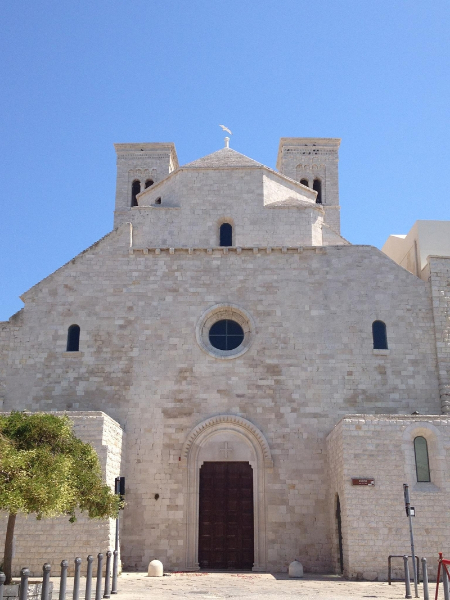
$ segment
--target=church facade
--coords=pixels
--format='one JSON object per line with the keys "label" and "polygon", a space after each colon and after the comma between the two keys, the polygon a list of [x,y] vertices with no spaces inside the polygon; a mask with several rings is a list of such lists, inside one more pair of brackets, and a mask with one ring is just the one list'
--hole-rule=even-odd
{"label": "church facade", "polygon": [[[416,510],[416,551],[430,560],[449,549],[450,367],[450,256],[429,255],[423,273],[410,273],[373,246],[352,245],[340,235],[338,175],[338,139],[281,138],[275,171],[227,147],[181,167],[173,143],[117,144],[117,189],[113,231],[23,295],[24,309],[0,325],[0,410],[64,411],[73,417],[77,434],[98,448],[108,482],[120,474],[126,477],[126,506],[121,524],[121,557],[124,568],[144,570],[152,558],[160,558],[167,570],[244,569],[282,571],[297,557],[309,572],[342,572],[351,578],[386,578],[388,554],[409,554],[409,531],[403,503],[403,483],[408,483]],[[37,571],[45,560],[60,562],[69,537],[76,539],[77,555],[97,552],[113,544],[114,523],[89,523],[82,518],[73,526],[58,518],[45,525],[28,520],[19,525],[16,543],[17,562],[26,560]],[[36,547],[45,534],[45,552]]]}

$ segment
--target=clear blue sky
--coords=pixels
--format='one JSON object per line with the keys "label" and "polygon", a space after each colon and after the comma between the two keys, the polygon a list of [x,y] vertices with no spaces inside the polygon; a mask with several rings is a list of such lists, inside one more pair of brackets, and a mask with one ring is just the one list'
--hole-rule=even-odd
{"label": "clear blue sky", "polygon": [[217,124],[223,123],[233,130],[232,148],[274,168],[280,136],[342,137],[340,156],[340,183],[343,235],[354,243],[381,246],[390,233],[406,233],[416,219],[450,219],[448,182],[450,161],[449,76],[450,3],[446,0],[422,1],[365,0],[189,0],[96,0],[24,2],[17,0],[2,4],[0,51],[0,174],[1,180],[0,261],[1,287],[0,320],[5,320],[23,306],[18,296],[112,229],[115,185],[115,142],[175,141],[181,165],[223,147],[223,134]]}

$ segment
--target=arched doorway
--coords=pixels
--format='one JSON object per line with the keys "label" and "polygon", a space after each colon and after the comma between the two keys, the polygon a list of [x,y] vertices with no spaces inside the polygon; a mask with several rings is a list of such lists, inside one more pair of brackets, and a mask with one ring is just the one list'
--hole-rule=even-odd
{"label": "arched doorway", "polygon": [[[186,570],[196,570],[200,568],[199,555],[199,540],[201,536],[215,535],[213,531],[206,532],[199,529],[210,516],[215,522],[218,530],[216,544],[218,551],[214,557],[214,539],[212,554],[205,553],[204,539],[200,541],[201,561],[213,559],[212,563],[217,564],[221,561],[229,561],[225,567],[235,568],[232,563],[236,560],[240,560],[244,567],[257,571],[265,571],[267,563],[265,474],[267,469],[273,466],[267,442],[261,432],[250,421],[233,415],[219,415],[201,423],[191,431],[183,447],[181,462],[185,468],[186,516]],[[214,478],[216,470],[218,479],[222,478],[221,487],[234,486],[234,491],[228,491],[225,500],[229,503],[224,513],[204,516],[210,504],[218,499],[213,489],[211,498],[200,496],[203,467],[206,477]],[[236,502],[240,502],[245,513],[243,517],[248,532],[239,540],[235,530],[239,525],[235,519],[238,507]],[[253,518],[253,549],[249,545],[248,517]],[[235,498],[241,493],[247,497],[247,505]],[[229,541],[222,543],[221,535],[229,536]],[[248,507],[248,498],[251,490],[252,507]],[[220,532],[220,519],[225,528]],[[203,524],[200,520],[201,503]],[[210,478],[209,489],[214,484]],[[250,551],[254,555],[251,561]],[[241,545],[236,548],[237,541]]]}

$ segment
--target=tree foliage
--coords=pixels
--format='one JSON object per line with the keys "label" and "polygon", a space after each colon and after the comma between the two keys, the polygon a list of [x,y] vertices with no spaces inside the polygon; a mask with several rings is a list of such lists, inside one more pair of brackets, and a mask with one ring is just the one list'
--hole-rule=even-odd
{"label": "tree foliage", "polygon": [[66,514],[74,522],[76,509],[86,512],[90,518],[116,517],[121,501],[102,480],[101,468],[97,454],[92,446],[77,439],[72,430],[73,425],[68,417],[42,413],[29,414],[14,412],[7,416],[0,416],[0,508],[14,514],[21,513],[35,513],[38,519]]}
{"label": "tree foliage", "polygon": [[122,502],[102,480],[101,466],[96,452],[92,446],[79,440],[73,433],[73,424],[67,416],[62,417],[44,413],[26,413],[12,412],[9,416],[0,415],[0,510],[9,511],[8,529],[5,546],[5,572],[8,582],[11,578],[11,564],[12,538],[15,521],[15,517],[18,513],[35,514],[38,519],[63,515],[68,515],[71,522],[75,522],[77,510],[87,513],[90,518],[116,518]]}

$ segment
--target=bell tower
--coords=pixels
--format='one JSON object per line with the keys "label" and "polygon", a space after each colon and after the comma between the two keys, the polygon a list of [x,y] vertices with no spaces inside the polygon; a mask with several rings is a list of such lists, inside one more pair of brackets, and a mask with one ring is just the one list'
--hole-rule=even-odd
{"label": "bell tower", "polygon": [[325,216],[324,222],[340,234],[340,215],[338,169],[338,152],[341,139],[335,138],[281,138],[276,166],[279,172],[317,191],[316,202],[324,206]]}
{"label": "bell tower", "polygon": [[136,196],[150,186],[163,179],[179,166],[174,143],[133,143],[129,144],[114,144],[117,156],[117,172],[116,195],[114,222],[114,227],[118,226],[129,218],[129,211],[137,205]]}

